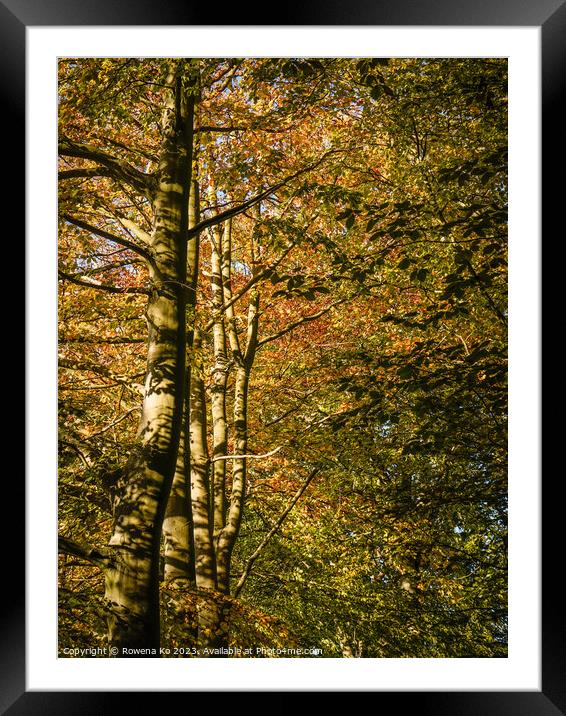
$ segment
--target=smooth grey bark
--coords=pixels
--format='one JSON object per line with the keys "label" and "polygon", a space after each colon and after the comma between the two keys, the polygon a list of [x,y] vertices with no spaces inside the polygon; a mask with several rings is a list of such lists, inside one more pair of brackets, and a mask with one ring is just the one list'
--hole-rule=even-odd
{"label": "smooth grey bark", "polygon": [[160,643],[159,604],[159,565],[162,524],[175,470],[181,429],[185,367],[185,340],[186,264],[189,190],[191,174],[194,99],[184,76],[184,60],[171,61],[167,79],[168,93],[162,121],[162,140],[156,190],[153,200],[154,220],[149,249],[152,258],[149,264],[151,292],[146,311],[148,334],[147,364],[142,412],[135,446],[119,481],[114,502],[114,524],[110,544],[114,549],[114,560],[105,570],[105,596],[108,606],[108,633],[110,645],[118,649],[118,655],[139,656],[158,656]]}
{"label": "smooth grey bark", "polygon": [[[195,569],[192,512],[190,502],[190,483],[189,479],[190,461],[187,430],[188,414],[185,412],[182,425],[175,473],[163,523],[164,565],[164,579],[167,583],[173,580],[187,580],[189,586],[195,587]],[[185,399],[185,411],[188,409],[189,400]]]}
{"label": "smooth grey bark", "polygon": [[[226,413],[226,397],[228,374],[230,367],[227,356],[226,347],[226,337],[223,312],[224,307],[222,269],[222,253],[223,233],[221,227],[215,226],[213,230],[214,243],[212,248],[211,263],[211,288],[213,311],[213,346],[214,360],[212,372],[211,401],[211,411],[213,427],[213,458],[226,455],[228,447],[228,427]],[[213,530],[216,544],[225,522],[226,461],[222,460],[213,461],[212,469]]]}
{"label": "smooth grey bark", "polygon": [[[236,366],[235,373],[233,419],[233,430],[234,434],[233,447],[235,456],[247,454],[248,436],[247,415],[249,382],[258,342],[259,302],[259,292],[255,286],[251,288],[248,309],[246,342],[243,350],[237,332],[233,307],[230,302],[232,296],[231,285],[231,222],[226,228],[226,234],[223,250],[222,270],[223,274],[223,294],[225,305],[229,306],[225,313],[228,324],[228,335],[232,360]],[[217,546],[217,577],[219,590],[226,594],[230,594],[230,574],[232,553],[239,533],[245,500],[247,464],[246,458],[233,458],[232,463],[232,483],[228,511],[225,524],[218,537]]]}
{"label": "smooth grey bark", "polygon": [[[164,579],[168,581],[175,579],[186,579],[191,586],[196,586],[194,531],[191,503],[190,462],[190,446],[189,439],[191,366],[193,350],[194,329],[199,263],[199,235],[193,235],[187,243],[187,261],[186,340],[187,356],[185,372],[185,388],[183,416],[177,463],[171,491],[163,524],[164,554]],[[190,228],[198,222],[199,214],[199,183],[194,179],[191,183],[188,224]]]}
{"label": "smooth grey bark", "polygon": [[191,371],[190,411],[190,473],[195,559],[195,578],[199,595],[198,604],[198,644],[201,656],[213,655],[208,653],[206,649],[213,649],[221,645],[220,627],[221,617],[217,591],[216,557],[213,538],[213,520],[211,504],[210,465],[207,440],[206,395],[200,359],[201,337],[197,329],[194,341],[195,363]]}
{"label": "smooth grey bark", "polygon": [[[205,388],[202,373],[202,366],[193,364],[191,372],[190,413],[190,468],[191,496],[195,550],[195,564],[197,588],[216,590],[216,572],[210,515],[210,462],[208,453]],[[195,356],[198,356],[201,346],[201,337],[197,330],[194,341]]]}

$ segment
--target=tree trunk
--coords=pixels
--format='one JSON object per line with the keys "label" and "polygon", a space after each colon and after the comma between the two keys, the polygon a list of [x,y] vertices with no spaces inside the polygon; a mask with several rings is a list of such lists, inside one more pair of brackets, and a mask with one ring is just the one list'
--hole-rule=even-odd
{"label": "tree trunk", "polygon": [[[211,265],[211,287],[213,310],[213,339],[214,361],[212,373],[211,402],[211,409],[213,428],[213,458],[226,456],[228,447],[228,427],[226,417],[226,395],[229,366],[227,357],[223,310],[222,249],[223,237],[221,227],[214,227],[214,244],[212,248]],[[213,517],[215,545],[225,522],[226,460],[215,460],[212,466],[212,483]]]}
{"label": "tree trunk", "polygon": [[[174,579],[186,579],[190,585],[195,586],[195,563],[192,514],[190,494],[190,450],[189,439],[191,370],[199,261],[199,234],[189,240],[187,248],[187,275],[186,280],[188,291],[186,304],[187,354],[183,422],[176,469],[163,526],[164,550],[164,577],[166,581]],[[194,180],[191,185],[188,224],[190,229],[199,222],[199,190],[198,181]]]}
{"label": "tree trunk", "polygon": [[[201,656],[207,656],[206,649],[216,647],[218,642],[217,633],[219,622],[219,606],[215,596],[217,588],[216,573],[216,562],[213,538],[210,491],[210,462],[208,453],[205,386],[202,374],[202,366],[197,364],[191,369],[190,417],[190,449],[191,501],[193,517],[193,526],[195,553],[195,568],[196,584],[199,591],[198,616],[198,641]],[[195,361],[200,363],[201,336],[197,330],[194,341]]]}
{"label": "tree trunk", "polygon": [[110,544],[115,548],[116,558],[106,572],[106,599],[109,605],[108,629],[110,645],[118,650],[116,655],[133,656],[158,656],[160,643],[159,608],[159,561],[162,524],[175,470],[180,437],[185,369],[186,244],[188,221],[187,213],[191,172],[194,97],[183,88],[183,61],[172,61],[168,78],[169,96],[163,115],[163,138],[158,174],[158,185],[154,202],[154,223],[150,245],[151,255],[150,268],[151,292],[146,311],[148,330],[148,354],[143,405],[136,443],[120,480],[114,504],[114,526]]}
{"label": "tree trunk", "polygon": [[[234,390],[234,411],[233,415],[234,431],[234,454],[239,456],[247,454],[248,440],[248,430],[247,421],[249,380],[257,346],[259,307],[259,292],[254,287],[251,292],[248,313],[248,322],[246,348],[243,354],[239,347],[233,322],[230,331],[232,352],[236,359],[237,365]],[[239,532],[245,500],[247,461],[243,456],[233,458],[232,485],[229,508],[226,523],[219,536],[217,550],[217,577],[219,590],[226,594],[230,594],[230,576],[232,552]]]}
{"label": "tree trunk", "polygon": [[[192,512],[190,504],[189,453],[187,427],[184,416],[182,428],[176,468],[163,525],[164,559],[164,579],[167,583],[173,580],[187,580],[187,586],[195,587],[195,576],[194,549]],[[185,398],[185,411],[188,411],[189,401]],[[188,413],[186,419],[188,423]]]}

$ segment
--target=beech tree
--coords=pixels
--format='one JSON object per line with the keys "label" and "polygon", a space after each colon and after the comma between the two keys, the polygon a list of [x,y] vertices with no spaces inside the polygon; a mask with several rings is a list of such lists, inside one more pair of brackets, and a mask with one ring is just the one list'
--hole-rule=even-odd
{"label": "beech tree", "polygon": [[125,655],[156,656],[164,644],[177,647],[176,656],[227,655],[229,647],[320,645],[324,656],[499,656],[505,653],[505,619],[506,73],[501,60],[263,59],[128,59],[60,60],[60,470],[61,632],[69,641],[103,640]]}

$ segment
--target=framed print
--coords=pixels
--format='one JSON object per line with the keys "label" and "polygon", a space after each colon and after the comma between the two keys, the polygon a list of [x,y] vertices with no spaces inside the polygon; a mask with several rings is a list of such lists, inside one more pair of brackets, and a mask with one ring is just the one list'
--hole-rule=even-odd
{"label": "framed print", "polygon": [[[222,16],[226,25],[209,25],[202,12],[173,5],[158,7],[141,2],[114,7],[110,3],[81,7],[64,0],[40,5],[25,0],[2,0],[0,5],[2,52],[6,70],[1,78],[6,138],[26,129],[26,466],[25,496],[22,481],[6,479],[11,492],[8,504],[25,507],[26,527],[16,520],[6,537],[10,598],[2,622],[0,707],[13,716],[29,713],[100,713],[125,708],[127,699],[147,698],[152,693],[185,691],[377,691],[376,698],[392,700],[392,704],[418,708],[432,714],[556,714],[566,712],[566,692],[563,674],[566,673],[565,642],[552,546],[558,544],[560,519],[554,513],[558,500],[552,496],[552,484],[546,485],[541,497],[539,388],[540,299],[539,298],[541,218],[547,227],[559,207],[558,188],[548,169],[561,159],[562,145],[552,139],[561,135],[557,126],[565,63],[562,36],[566,26],[566,11],[558,1],[527,8],[518,3],[495,3],[479,10],[472,3],[420,4],[417,9],[407,3],[387,3],[378,7],[355,1],[346,10],[307,6],[285,14],[285,24],[248,25],[233,10]],[[318,168],[326,157],[340,151],[355,164],[355,138],[352,141],[346,127],[359,108],[353,104],[341,115],[341,125],[327,126],[314,110],[304,128],[292,136],[294,163],[283,157],[270,144],[239,145],[240,121],[249,108],[258,106],[272,113],[270,121],[286,118],[293,121],[285,125],[286,132],[300,114],[297,108],[308,99],[313,75],[318,70],[293,62],[292,58],[321,57],[324,62],[335,62],[332,88],[319,105],[325,109],[340,93],[340,66],[336,58],[355,58],[362,88],[375,104],[404,89],[388,84],[386,62],[397,62],[400,73],[426,84],[431,64],[446,62],[446,86],[450,92],[450,77],[469,71],[474,88],[473,62],[456,67],[458,58],[490,60],[489,72],[509,91],[509,128],[502,122],[499,139],[509,133],[509,646],[501,634],[506,617],[499,613],[482,625],[488,635],[468,649],[459,643],[457,626],[446,639],[452,645],[448,651],[436,651],[432,637],[429,649],[411,651],[422,635],[411,639],[411,634],[419,634],[416,624],[407,622],[406,649],[380,651],[381,640],[357,641],[355,628],[330,644],[321,625],[310,652],[288,649],[290,643],[305,647],[306,641],[286,642],[285,622],[261,613],[261,601],[254,606],[267,641],[261,641],[261,650],[236,656],[279,656],[283,659],[158,659],[156,651],[134,648],[146,644],[151,616],[139,623],[129,606],[146,595],[128,602],[134,588],[128,577],[120,588],[120,579],[128,565],[122,560],[117,568],[109,551],[84,546],[62,534],[57,504],[57,415],[66,394],[57,393],[57,312],[65,328],[83,327],[106,310],[106,305],[93,300],[77,318],[72,291],[64,301],[57,298],[57,276],[75,286],[123,295],[124,310],[138,306],[139,293],[149,302],[145,315],[156,336],[152,360],[139,363],[141,394],[145,394],[142,423],[156,409],[162,416],[170,410],[172,418],[170,433],[176,436],[175,450],[181,441],[182,408],[154,407],[166,391],[163,385],[175,360],[181,361],[180,378],[183,382],[185,358],[174,351],[180,340],[184,344],[188,335],[183,330],[170,339],[171,348],[160,369],[158,363],[169,335],[180,329],[164,327],[172,306],[167,301],[189,303],[192,283],[186,274],[173,269],[167,254],[163,259],[159,248],[165,245],[172,204],[179,193],[179,206],[190,206],[190,188],[186,194],[177,188],[192,183],[174,166],[176,152],[165,151],[157,161],[157,120],[136,105],[131,124],[117,111],[117,121],[124,122],[124,133],[112,137],[115,147],[128,140],[136,128],[147,138],[144,172],[127,162],[122,151],[119,162],[77,140],[81,122],[95,121],[101,132],[108,131],[103,114],[94,116],[80,97],[96,97],[97,83],[102,81],[99,66],[89,69],[88,58],[130,58],[135,67],[128,82],[116,85],[127,99],[130,86],[147,85],[147,97],[175,96],[178,86],[186,89],[192,78],[190,60],[177,79],[177,70],[161,66],[163,58],[291,58],[285,65],[280,94],[274,99],[263,96],[261,87],[274,81],[272,64],[253,66],[249,76],[243,71],[230,89],[243,95],[228,108],[223,103],[221,90],[213,121],[194,124],[206,139],[198,145],[203,157],[199,177],[204,175],[204,168],[236,136],[234,163],[226,162],[221,175],[244,177],[246,191],[234,196],[215,187],[213,179],[206,179],[199,190],[207,208],[200,218],[180,220],[189,237],[207,232],[207,247],[200,250],[208,287],[201,299],[228,316],[225,327],[212,320],[191,332],[190,355],[200,356],[192,368],[194,376],[206,360],[199,347],[208,341],[212,345],[210,363],[202,373],[213,377],[195,393],[196,378],[191,381],[191,411],[198,405],[199,395],[210,395],[210,454],[207,452],[206,408],[203,409],[203,463],[213,476],[220,465],[231,489],[219,501],[220,528],[216,526],[215,493],[201,517],[193,511],[193,540],[197,540],[197,519],[214,520],[205,524],[204,533],[217,535],[213,592],[220,591],[222,559],[228,554],[228,566],[233,544],[222,554],[219,546],[236,522],[239,530],[237,485],[245,485],[245,464],[255,464],[248,475],[250,493],[264,485],[270,488],[274,511],[265,516],[260,511],[246,525],[249,544],[239,557],[239,581],[227,596],[238,595],[250,573],[257,569],[256,557],[279,543],[275,535],[304,493],[316,486],[324,451],[313,463],[312,451],[319,450],[312,425],[329,425],[336,432],[351,420],[355,432],[364,424],[358,390],[373,390],[363,381],[364,370],[382,371],[383,365],[360,350],[355,358],[358,368],[349,363],[347,372],[332,378],[332,400],[322,407],[318,398],[312,404],[309,428],[312,443],[305,443],[305,457],[296,466],[301,480],[285,485],[287,501],[277,496],[278,483],[260,461],[286,455],[288,445],[296,446],[298,438],[277,427],[270,434],[272,441],[248,447],[245,408],[239,413],[241,402],[246,400],[250,370],[256,350],[297,327],[309,326],[319,314],[306,309],[323,301],[320,316],[343,304],[351,294],[337,294],[340,298],[330,305],[334,285],[347,274],[350,285],[360,286],[359,295],[372,298],[367,286],[367,261],[379,272],[384,260],[395,260],[396,281],[408,277],[427,296],[426,282],[439,273],[437,248],[434,254],[392,251],[388,242],[404,232],[403,211],[413,211],[413,204],[404,204],[393,190],[389,190],[387,209],[391,213],[386,229],[382,229],[379,206],[371,193],[361,198],[354,181],[346,189],[337,169],[327,171],[333,176],[332,197],[328,200],[329,185],[324,184],[322,172],[316,182],[309,173]],[[389,610],[398,604],[416,604],[426,589],[426,565],[431,573],[438,568],[430,564],[436,559],[444,571],[452,570],[452,578],[433,580],[435,589],[445,590],[444,601],[455,604],[466,597],[457,590],[458,580],[473,578],[475,567],[465,566],[453,544],[436,554],[427,554],[423,536],[408,541],[421,546],[411,552],[411,565],[395,541],[364,522],[366,543],[370,532],[376,566],[384,562],[397,565],[394,595]],[[56,590],[59,572],[55,539],[59,527],[59,548],[73,559],[86,560],[101,567],[107,581],[99,585],[117,615],[109,628],[109,641],[103,636],[90,643],[83,633],[72,600],[65,614],[66,641],[58,634]],[[459,154],[458,142],[466,146],[468,129],[458,125],[456,113],[445,145],[446,168],[438,176],[450,185],[463,186],[455,172],[470,172],[477,183],[501,198],[506,189],[491,168],[499,161],[506,177],[507,153],[485,152],[491,163],[475,165]],[[323,271],[335,272],[328,285],[323,284],[321,263],[305,247],[302,261],[313,261],[310,272],[299,261],[284,273],[280,268],[299,237],[288,247],[276,233],[310,231],[313,221],[309,196],[316,196],[335,224],[329,232],[316,233],[318,249],[324,246],[332,260]],[[478,300],[484,310],[506,325],[507,312],[496,305],[492,275],[483,284],[472,266],[462,270],[467,278],[463,282],[454,273],[443,287],[442,300],[453,308],[473,283],[478,286]],[[193,569],[198,570],[194,627],[196,652],[186,655],[172,631],[166,647],[181,649],[179,656],[208,656],[202,652],[202,643],[215,648],[222,642],[206,641],[213,610],[203,596],[206,569],[193,557]],[[419,369],[398,362],[383,369],[393,376],[391,391],[398,390],[400,381],[407,395],[422,391],[421,412],[410,413],[417,427],[431,404],[425,393],[436,390],[436,382],[428,387],[406,388]],[[134,196],[154,191],[166,205],[163,223],[156,219],[143,226],[144,204],[127,192],[121,195],[108,194],[112,181],[134,187]],[[166,105],[162,127],[169,127],[178,148],[182,129],[191,116],[191,101],[175,100]],[[112,397],[122,412],[116,421],[113,416],[91,426],[90,434],[105,434],[120,422],[124,428],[134,417],[138,408],[126,402],[125,389],[119,386]],[[395,313],[402,292],[395,294],[382,321],[396,331],[411,330],[411,321],[421,320],[417,313],[408,313],[410,301],[418,305],[418,298],[411,293],[403,314]],[[311,540],[300,531],[300,523],[285,521],[285,529],[290,531],[289,545],[282,547],[297,563],[309,560]],[[114,513],[126,510],[129,519],[115,519],[117,525],[132,525],[133,506],[120,496],[123,471],[107,489]],[[110,242],[119,247],[112,271],[119,271],[119,290],[101,282],[99,276],[114,278],[118,274],[106,274],[107,265],[92,264],[92,256],[102,255]],[[264,308],[255,298],[246,298],[244,317],[235,316],[233,307],[240,296],[267,277],[269,302]],[[286,586],[288,598],[301,602],[288,607],[283,600],[282,612],[298,622],[319,623],[309,609],[300,605],[304,596]],[[268,397],[257,411],[266,426],[282,424],[297,408],[288,401],[282,413],[274,412]],[[372,391],[374,415],[380,422],[380,439],[396,432],[396,421]],[[475,382],[470,390],[481,398],[483,385],[500,379],[487,361],[469,372]],[[65,130],[59,130],[59,147],[65,160],[58,170],[70,179],[63,202],[56,188],[57,105]],[[428,136],[415,128],[409,145],[397,151],[399,162],[407,153],[415,152],[418,160],[425,160]],[[391,590],[391,578],[377,568],[359,578],[365,580],[359,594],[370,600],[375,580],[381,581],[384,590]],[[233,415],[230,451],[215,434],[228,403]],[[484,359],[479,340],[477,349],[469,348],[466,337],[455,332],[455,342],[468,364]],[[284,575],[276,573],[277,555],[261,587],[266,594],[280,589]],[[113,532],[111,544],[134,544],[142,524]],[[482,262],[497,272],[501,264],[495,243],[481,245]],[[86,412],[104,411],[104,402],[95,396],[85,409],[74,404],[68,413],[79,423]],[[270,330],[258,339],[257,321],[278,302],[285,307],[274,311]],[[233,217],[239,216],[247,223],[241,233],[230,234],[238,248],[231,255],[226,248]],[[22,205],[23,184],[9,181],[7,206]],[[413,461],[406,471],[423,470],[416,456],[405,444],[396,455],[399,460]],[[81,454],[80,445],[69,443],[75,460],[94,472],[96,459]],[[207,70],[217,83],[231,73],[230,59]],[[356,499],[356,483],[347,498],[337,489],[335,510],[346,510]],[[342,237],[351,237],[351,254],[341,254],[332,239],[334,230]],[[57,245],[56,210],[63,211],[67,243]],[[476,233],[484,240],[487,224],[477,221],[471,229],[461,230],[463,243]],[[88,182],[95,174],[102,205],[93,199],[89,188],[74,182],[77,177]],[[176,570],[174,550],[158,564],[163,571],[159,580]],[[477,97],[472,102],[463,90],[466,119],[474,127]],[[199,477],[195,471],[188,480],[193,505],[199,506]],[[481,85],[481,101],[490,109],[498,102],[497,90],[487,90]],[[452,535],[468,535],[469,516],[455,518]],[[345,521],[343,540],[354,542],[362,531],[362,522],[350,527]],[[489,145],[498,131],[495,113],[485,134],[477,131],[483,142]],[[461,219],[445,220],[437,237],[438,246]],[[65,120],[65,104],[70,94],[81,118]],[[269,367],[261,373],[267,395],[276,395]],[[493,570],[501,569],[487,542],[480,548]],[[73,515],[73,525],[99,519],[87,510]],[[319,519],[321,534],[316,539],[330,551],[330,532],[324,533],[324,519]],[[468,266],[470,253],[457,248],[455,266]],[[543,130],[543,198],[538,194],[541,184],[539,134]],[[143,474],[157,475],[155,452],[151,453]],[[372,167],[372,182],[386,182],[391,175]],[[467,219],[482,207],[469,197],[469,206],[462,207]],[[144,537],[134,551],[136,569],[141,569]],[[329,374],[343,369],[344,363],[320,362]],[[301,205],[298,214],[291,219],[283,214],[283,206]],[[320,159],[313,160],[307,148],[320,139]],[[120,365],[119,351],[105,355],[105,365]],[[495,231],[497,216],[502,214],[490,208],[488,231]],[[367,119],[367,135],[382,125],[377,117]],[[219,116],[225,120],[221,129],[231,132],[229,140],[218,139]],[[110,79],[122,71],[110,61],[104,70]],[[302,89],[296,95],[287,94],[289,76]],[[146,284],[136,265],[145,262],[151,282]],[[442,318],[430,319],[432,327],[452,319],[446,307]],[[486,470],[479,453],[472,456],[480,476]],[[157,579],[157,561],[147,567],[148,580]],[[247,637],[245,612],[240,617],[242,645]],[[224,390],[224,409],[214,402],[215,391]],[[97,656],[149,656],[144,659],[101,659]],[[148,185],[159,165],[162,185]],[[228,381],[217,385],[215,376],[233,370]],[[194,420],[187,438],[196,452]],[[313,581],[297,566],[296,581]],[[345,553],[325,551],[328,564]],[[144,68],[155,57],[154,81]],[[354,623],[360,612],[343,604]],[[426,58],[416,71],[409,61],[412,58]],[[147,629],[137,642],[131,635],[138,629]],[[102,210],[107,222],[90,219]],[[148,232],[163,231],[156,244]],[[157,428],[148,423],[144,429],[150,436]],[[298,359],[290,370],[305,370]],[[178,611],[174,594],[167,604]],[[283,167],[270,177],[270,166]],[[372,65],[359,58],[379,58]],[[355,313],[348,315],[355,333]],[[219,325],[225,330],[221,350]],[[188,144],[185,155],[196,161]],[[346,350],[341,361],[354,360]],[[404,181],[412,177],[408,162]],[[345,160],[339,167],[354,172]],[[470,611],[485,608],[470,602]],[[157,507],[158,520],[168,516]],[[414,104],[427,102],[415,94]],[[306,331],[306,347],[314,336]],[[486,430],[486,441],[497,438]],[[79,92],[76,77],[85,82]],[[276,133],[273,123],[263,129]],[[132,221],[134,208],[141,220]],[[315,607],[326,613],[323,601]],[[340,611],[336,598],[331,609]],[[216,307],[219,286],[221,308]],[[414,196],[420,195],[416,178]],[[391,616],[393,627],[403,629]],[[336,590],[343,597],[347,586]],[[303,393],[306,406],[311,393]],[[454,407],[454,415],[459,415],[460,405]],[[503,509],[504,500],[492,510]],[[420,106],[426,124],[426,108]],[[98,390],[93,381],[88,390]],[[320,510],[327,509],[321,497]],[[176,116],[174,125],[166,117]],[[217,613],[219,628],[224,623]],[[87,573],[85,579],[99,579]],[[61,72],[57,86],[57,66]],[[505,579],[499,578],[503,592]]]}

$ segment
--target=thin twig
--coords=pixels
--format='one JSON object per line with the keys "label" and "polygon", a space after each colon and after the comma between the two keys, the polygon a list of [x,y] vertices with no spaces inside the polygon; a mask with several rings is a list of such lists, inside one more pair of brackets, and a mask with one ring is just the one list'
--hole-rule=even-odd
{"label": "thin twig", "polygon": [[294,495],[271,529],[264,538],[257,548],[249,558],[237,583],[234,590],[234,597],[238,596],[248,577],[254,562],[278,530],[292,509],[298,501],[320,469],[315,467],[309,474],[306,479]]}

